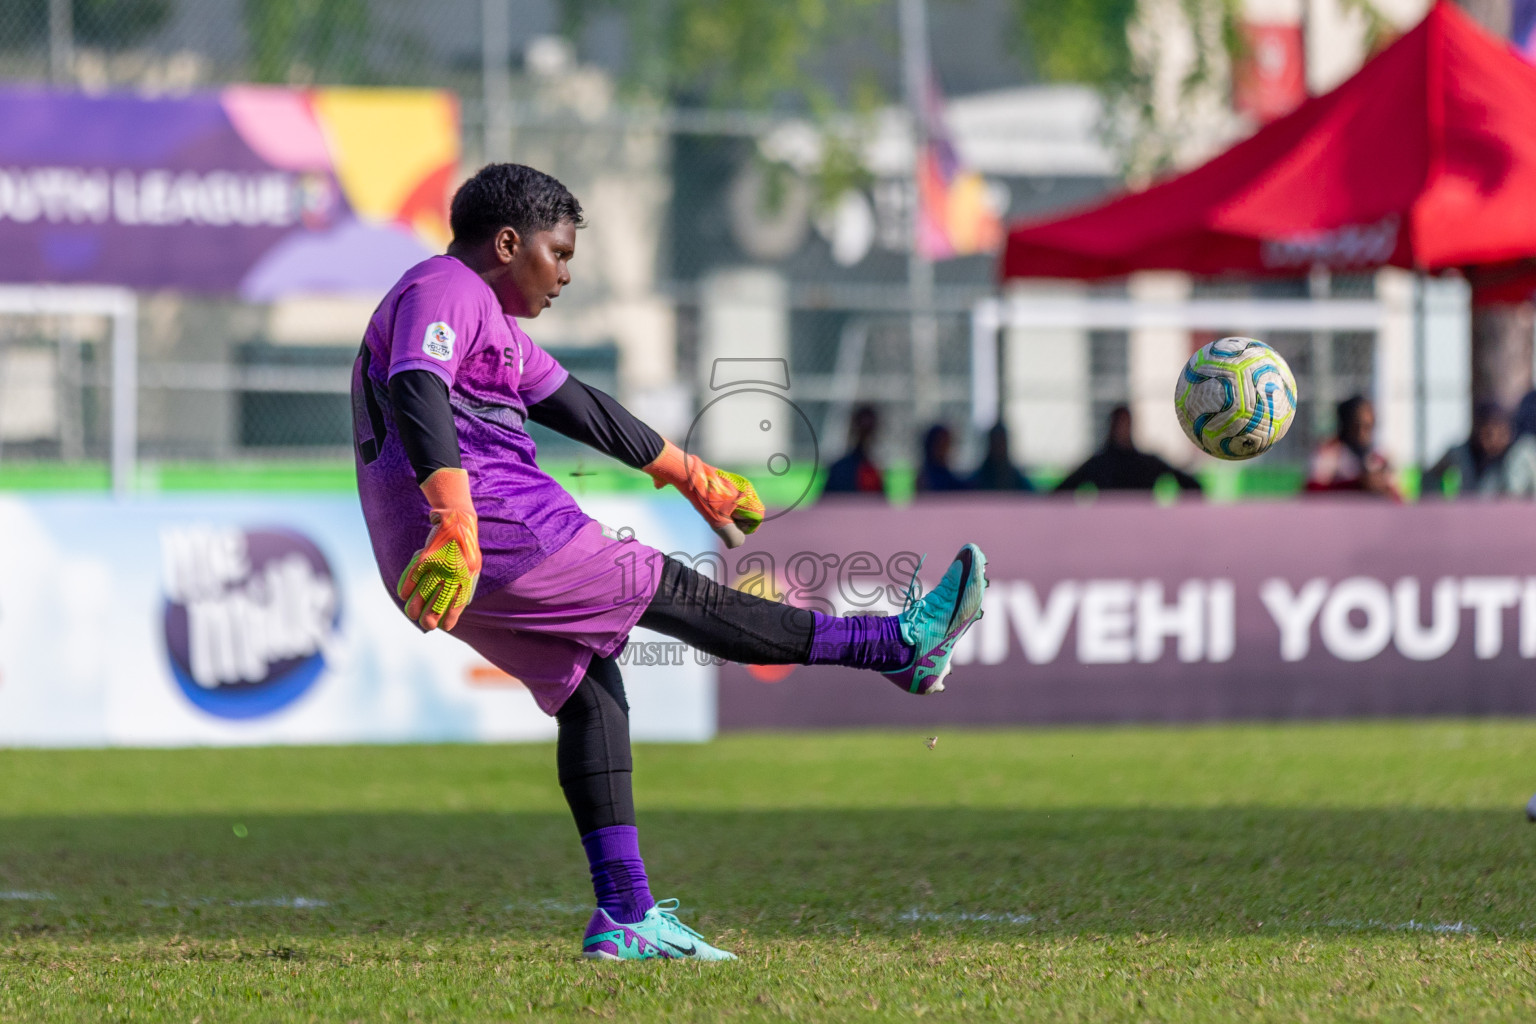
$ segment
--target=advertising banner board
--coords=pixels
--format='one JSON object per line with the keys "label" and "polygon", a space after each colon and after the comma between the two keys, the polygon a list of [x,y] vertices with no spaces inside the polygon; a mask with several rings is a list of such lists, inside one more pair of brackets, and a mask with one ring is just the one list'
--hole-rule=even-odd
{"label": "advertising banner board", "polygon": [[460,146],[457,102],[451,93],[432,90],[231,86],[217,92],[154,99],[129,93],[98,95],[15,87],[0,92],[0,282],[85,283],[237,294],[250,301],[270,301],[289,294],[383,293],[405,269],[447,245],[447,196],[457,170]]}
{"label": "advertising banner board", "polygon": [[902,693],[875,674],[828,667],[722,668],[719,709],[721,729],[1201,720],[1536,713],[1536,506],[1516,502],[1391,504],[1340,498],[1232,506],[1185,502],[1162,508],[1146,498],[1096,500],[933,497],[903,509],[852,500],[794,511],[726,555],[728,576],[826,611],[894,612],[912,566],[926,553],[920,579],[931,588],[962,541],[975,540],[989,556],[990,587],[983,616],[958,647],[947,691],[923,699]]}
{"label": "advertising banner board", "polygon": [[[376,568],[356,498],[175,498],[116,502],[102,497],[0,497],[0,560],[10,584],[0,596],[0,746],[161,746],[309,743],[485,741],[553,739],[556,727],[517,681],[496,670],[466,645],[439,631],[425,636],[396,609]],[[669,640],[637,630],[621,657],[636,739],[703,741],[715,733],[715,668]],[[714,539],[683,498],[602,499],[583,502],[590,515],[667,551],[705,550]]]}

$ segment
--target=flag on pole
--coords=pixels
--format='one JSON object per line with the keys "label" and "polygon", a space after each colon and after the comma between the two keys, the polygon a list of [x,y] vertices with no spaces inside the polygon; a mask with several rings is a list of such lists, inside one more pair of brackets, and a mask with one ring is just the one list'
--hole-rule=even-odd
{"label": "flag on pole", "polygon": [[946,122],[943,97],[936,81],[930,76],[925,114],[926,138],[918,169],[918,246],[921,254],[932,261],[1000,251],[1004,240],[1003,223],[993,197],[982,175],[962,164]]}
{"label": "flag on pole", "polygon": [[1514,0],[1512,12],[1510,40],[1516,50],[1529,61],[1536,62],[1536,0]]}

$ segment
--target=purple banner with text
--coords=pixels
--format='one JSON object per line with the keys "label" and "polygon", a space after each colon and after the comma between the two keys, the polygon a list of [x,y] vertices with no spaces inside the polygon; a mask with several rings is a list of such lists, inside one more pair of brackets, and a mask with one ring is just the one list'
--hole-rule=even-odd
{"label": "purple banner with text", "polygon": [[902,693],[876,675],[832,667],[722,667],[719,707],[721,729],[1182,720],[1390,715],[1536,714],[1536,504],[1431,502],[1416,506],[1324,499],[1272,504],[1160,506],[1141,499],[1065,499],[932,498],[903,509],[848,501],[791,513],[724,557],[729,580],[805,607],[842,613],[893,613],[918,555],[928,555],[920,575],[926,587],[935,584],[961,542],[976,541],[988,556],[990,581],[984,615],[959,645],[947,691],[924,699]]}
{"label": "purple banner with text", "polygon": [[445,245],[447,196],[459,157],[458,109],[452,94],[433,90],[236,88],[170,99],[116,93],[102,96],[24,88],[0,90],[0,282],[92,283],[237,294],[254,302],[297,293],[383,293],[404,270]]}

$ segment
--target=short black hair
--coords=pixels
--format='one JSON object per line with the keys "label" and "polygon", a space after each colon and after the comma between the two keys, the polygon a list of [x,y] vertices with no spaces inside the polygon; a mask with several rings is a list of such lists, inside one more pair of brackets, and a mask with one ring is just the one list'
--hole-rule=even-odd
{"label": "short black hair", "polygon": [[1497,400],[1482,400],[1475,405],[1472,416],[1472,420],[1474,427],[1495,423],[1510,424],[1511,416]]}
{"label": "short black hair", "polygon": [[1341,435],[1348,429],[1353,428],[1362,409],[1371,404],[1370,399],[1366,396],[1358,393],[1338,402],[1336,409],[1336,431]]}
{"label": "short black hair", "polygon": [[483,242],[505,226],[510,226],[524,237],[569,221],[579,228],[584,225],[581,205],[565,186],[552,176],[522,164],[500,163],[486,165],[459,187],[450,204],[450,225],[456,242],[473,245]]}

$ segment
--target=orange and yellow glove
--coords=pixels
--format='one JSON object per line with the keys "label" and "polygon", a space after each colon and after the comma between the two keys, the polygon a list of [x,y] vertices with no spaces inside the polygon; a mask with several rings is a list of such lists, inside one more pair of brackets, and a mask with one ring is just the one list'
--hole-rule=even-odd
{"label": "orange and yellow glove", "polygon": [[745,541],[744,535],[753,533],[764,520],[765,508],[754,487],[745,477],[715,468],[694,455],[686,453],[671,442],[666,440],[662,453],[643,469],[653,478],[658,489],[670,484],[685,496],[729,547],[736,547]]}
{"label": "orange and yellow glove", "polygon": [[429,502],[431,527],[424,546],[412,556],[397,585],[398,596],[405,602],[405,613],[424,630],[439,628],[453,630],[463,609],[472,599],[483,562],[478,541],[478,519],[470,496],[468,474],[462,469],[441,468],[433,472],[420,487]]}

